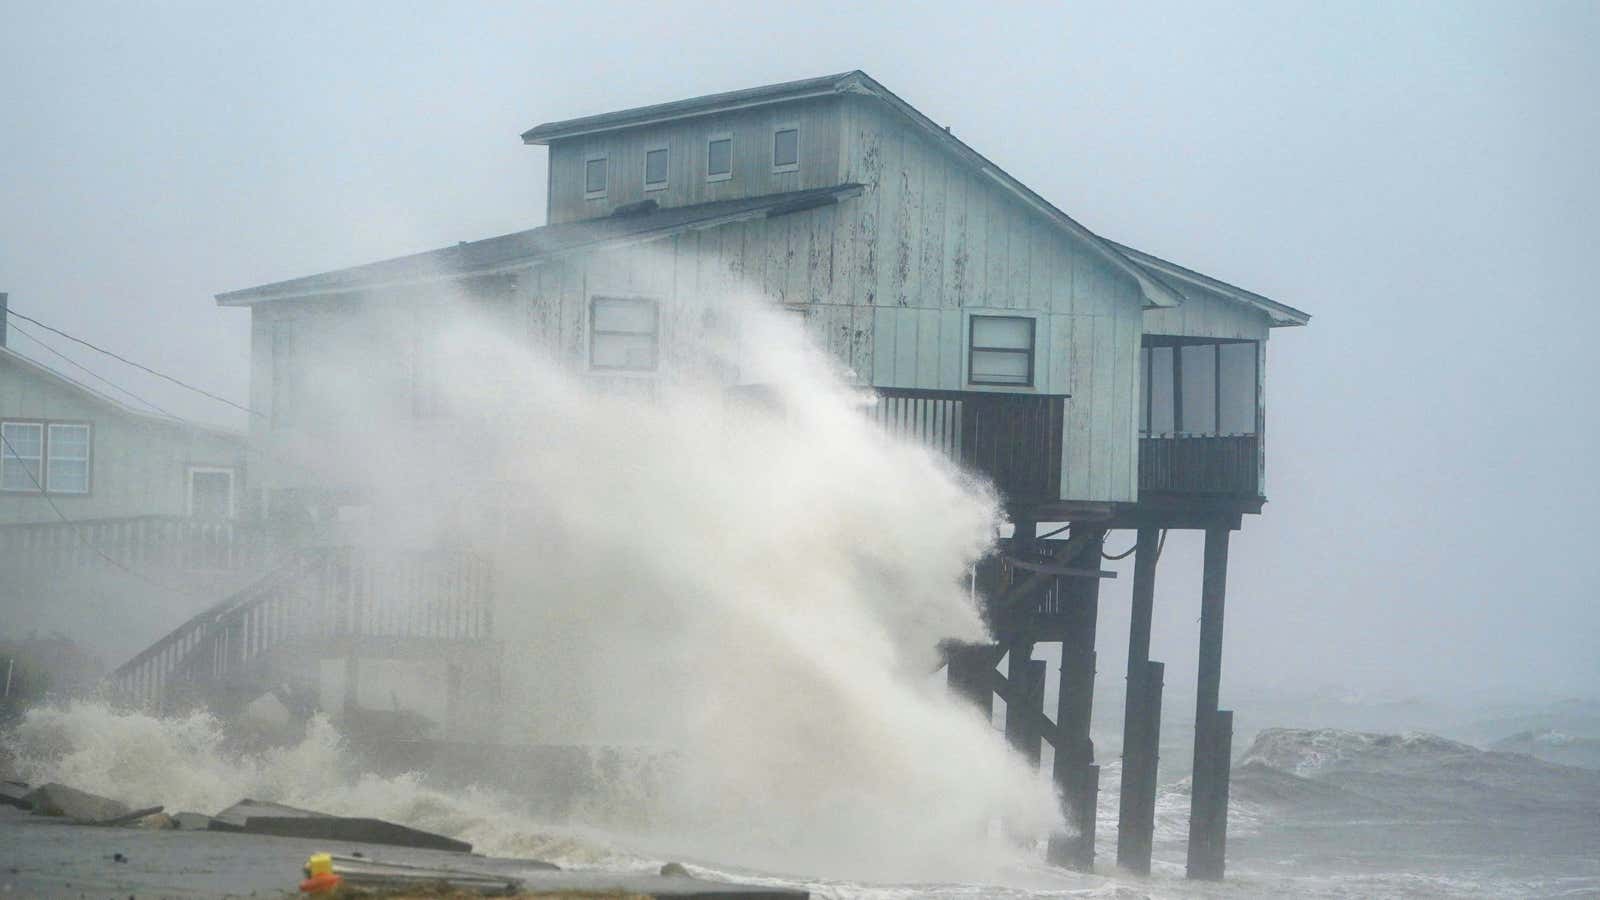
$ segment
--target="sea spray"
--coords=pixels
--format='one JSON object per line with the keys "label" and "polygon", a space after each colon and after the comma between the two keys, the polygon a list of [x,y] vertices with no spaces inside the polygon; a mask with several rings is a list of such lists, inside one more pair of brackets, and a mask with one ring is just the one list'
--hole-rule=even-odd
{"label": "sea spray", "polygon": [[[887,433],[868,414],[872,399],[807,339],[793,317],[735,295],[662,310],[659,367],[647,378],[581,371],[569,346],[527,326],[519,311],[437,296],[425,308],[350,307],[302,329],[305,394],[292,428],[273,429],[263,437],[263,482],[331,485],[355,500],[337,516],[335,539],[370,544],[491,548],[497,561],[497,632],[508,671],[494,718],[507,741],[668,747],[679,765],[649,790],[608,790],[615,806],[586,806],[586,819],[660,850],[784,871],[882,879],[981,878],[1016,858],[1019,848],[982,839],[996,817],[1013,833],[1041,835],[1063,827],[1056,799],[983,719],[930,680],[940,638],[985,639],[984,627],[965,586],[967,567],[992,544],[1000,513],[993,493],[927,448]],[[429,828],[457,798],[382,799],[384,790],[426,792],[421,783],[339,775],[319,724],[301,745],[290,777],[276,755],[230,760],[234,775],[197,762],[193,790],[259,785],[255,793],[341,811],[391,816]],[[127,720],[124,729],[177,728],[177,743],[203,758],[209,726],[182,719],[156,726]],[[419,314],[428,316],[428,354],[406,353]],[[170,746],[153,756],[164,773],[183,767]],[[426,416],[412,402],[423,381],[431,397]],[[100,749],[107,761],[150,751]],[[86,746],[117,738],[74,732]],[[139,782],[124,778],[107,785],[125,793]]]}

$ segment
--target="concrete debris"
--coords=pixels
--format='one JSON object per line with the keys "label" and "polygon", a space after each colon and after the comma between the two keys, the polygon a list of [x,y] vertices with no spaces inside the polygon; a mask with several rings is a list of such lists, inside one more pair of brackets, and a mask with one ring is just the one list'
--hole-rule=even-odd
{"label": "concrete debris", "polygon": [[247,833],[341,841],[359,842],[466,853],[471,851],[472,844],[381,820],[369,818],[320,816],[316,817],[292,817],[250,816],[243,830]]}
{"label": "concrete debris", "polygon": [[23,809],[31,809],[31,804],[24,799],[31,790],[30,786],[25,782],[5,780],[0,782],[0,803]]}
{"label": "concrete debris", "polygon": [[23,797],[36,815],[68,818],[78,824],[103,824],[126,816],[131,812],[127,806],[117,801],[82,791],[57,783],[50,783],[35,789]]}
{"label": "concrete debris", "polygon": [[197,831],[208,830],[213,820],[211,816],[193,812],[178,812],[173,816],[174,828],[181,830],[192,830]]}
{"label": "concrete debris", "polygon": [[248,819],[252,817],[297,818],[329,818],[328,814],[274,803],[246,798],[214,815],[208,824],[209,830],[226,831],[243,831]]}

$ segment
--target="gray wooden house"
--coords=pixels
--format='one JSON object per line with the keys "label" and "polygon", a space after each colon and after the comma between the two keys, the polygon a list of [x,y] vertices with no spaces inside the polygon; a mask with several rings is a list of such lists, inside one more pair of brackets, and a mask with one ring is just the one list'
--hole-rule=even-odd
{"label": "gray wooden house", "polygon": [[[1160,530],[1205,529],[1207,542],[1190,873],[1221,876],[1231,714],[1217,710],[1227,536],[1265,504],[1265,351],[1272,328],[1306,324],[1305,312],[1099,236],[860,71],[540,124],[521,134],[526,144],[548,147],[548,224],[535,229],[218,295],[219,304],[252,309],[254,408],[270,411],[252,435],[266,459],[260,481],[269,496],[301,504],[318,493],[269,463],[309,389],[298,381],[297,356],[347,340],[357,312],[377,306],[425,310],[441,284],[501,311],[508,328],[596,378],[666,380],[695,363],[684,348],[721,296],[750,287],[803,317],[810,334],[881,398],[875,413],[886,425],[934,445],[995,480],[1017,531],[980,573],[996,645],[947,648],[952,686],[985,706],[995,690],[1008,699],[1008,733],[1022,751],[1037,759],[1042,739],[1055,745],[1055,774],[1081,834],[1052,842],[1053,859],[1086,866],[1092,853],[1097,772],[1088,727],[1101,541],[1110,528],[1138,530],[1119,860],[1134,869],[1149,870],[1161,669],[1148,659],[1149,611]],[[1034,641],[1064,641],[1061,705],[1055,726],[1039,711],[1043,674],[1029,660]],[[1065,534],[1038,535],[1038,522],[1070,522]],[[1007,649],[1013,662],[1003,678],[993,668]]]}

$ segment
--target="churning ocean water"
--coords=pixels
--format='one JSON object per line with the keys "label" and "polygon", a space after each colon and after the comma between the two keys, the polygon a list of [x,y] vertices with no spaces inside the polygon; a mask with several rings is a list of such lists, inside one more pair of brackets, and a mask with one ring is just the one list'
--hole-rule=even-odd
{"label": "churning ocean water", "polygon": [[[36,782],[52,779],[134,803],[163,801],[169,810],[215,811],[246,795],[341,813],[382,817],[470,841],[485,855],[548,860],[568,868],[653,869],[672,859],[707,877],[806,888],[819,898],[939,898],[1152,897],[1255,898],[1600,897],[1600,771],[1547,763],[1521,754],[1493,752],[1426,734],[1369,734],[1344,730],[1266,729],[1234,763],[1227,882],[1216,884],[1189,883],[1182,874],[1188,798],[1186,778],[1165,783],[1158,798],[1155,872],[1146,879],[1118,872],[1114,866],[1118,771],[1114,759],[1102,771],[1097,872],[1064,872],[1042,863],[1042,841],[1003,858],[990,854],[974,877],[877,881],[718,861],[715,844],[652,827],[647,817],[630,818],[630,806],[645,802],[635,783],[613,793],[609,812],[591,803],[582,819],[545,817],[512,786],[442,785],[419,773],[380,775],[360,768],[337,732],[323,719],[312,720],[303,741],[250,753],[232,749],[217,721],[203,714],[161,719],[86,702],[32,711],[6,739],[20,775]],[[627,780],[630,775],[613,767],[604,777]]]}

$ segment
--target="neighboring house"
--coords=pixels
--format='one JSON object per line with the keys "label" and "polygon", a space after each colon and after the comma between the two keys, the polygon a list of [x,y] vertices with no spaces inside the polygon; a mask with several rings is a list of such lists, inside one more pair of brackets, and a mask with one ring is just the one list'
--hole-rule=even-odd
{"label": "neighboring house", "polygon": [[[306,384],[307,363],[387,342],[391,384],[411,384],[411,409],[424,419],[432,403],[426,378],[435,307],[456,297],[500,316],[505,328],[591,378],[645,384],[695,371],[697,340],[719,302],[752,291],[804,318],[806,328],[860,384],[880,394],[875,414],[886,426],[932,445],[995,481],[1017,530],[981,580],[996,643],[948,654],[951,684],[985,706],[997,688],[1008,701],[1007,733],[1022,751],[1038,759],[1041,736],[1055,745],[1055,779],[1080,833],[1051,843],[1050,858],[1087,867],[1092,861],[1098,768],[1088,730],[1102,540],[1110,528],[1137,532],[1118,860],[1148,872],[1152,834],[1161,664],[1148,660],[1150,607],[1160,531],[1174,528],[1206,531],[1189,869],[1196,877],[1221,877],[1231,713],[1217,709],[1228,535],[1265,504],[1265,349],[1272,328],[1306,324],[1306,313],[1095,234],[865,74],[856,71],[539,125],[523,133],[524,143],[549,147],[547,225],[529,230],[218,295],[219,304],[252,310],[252,407],[270,413],[252,423],[267,503],[328,510],[351,486],[283,463],[299,424],[313,417],[326,386]],[[1052,722],[1038,714],[1043,676],[1029,662],[1036,641],[1063,641],[1061,706]],[[1070,521],[1071,538],[1034,539],[1042,521]],[[366,323],[381,309],[394,334],[377,335]],[[994,685],[994,665],[1009,650],[1005,683]]]}
{"label": "neighboring house", "polygon": [[191,516],[220,522],[238,516],[245,472],[245,436],[135,409],[24,356],[0,344],[0,499],[0,525],[155,516]]}
{"label": "neighboring house", "polygon": [[[8,329],[0,326],[0,573],[0,639],[65,634],[110,664],[125,658],[181,621],[229,596],[271,564],[271,550],[256,530],[235,523],[245,511],[246,440],[243,434],[202,426],[135,408],[6,347]],[[0,295],[0,323],[4,323],[4,295]]]}

